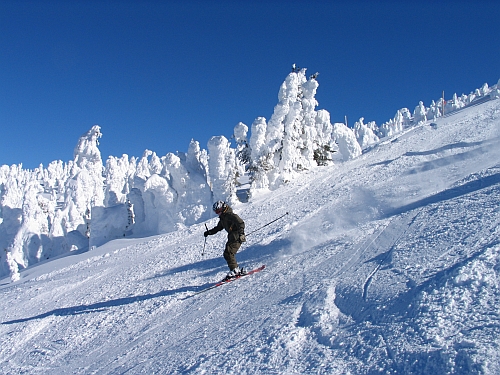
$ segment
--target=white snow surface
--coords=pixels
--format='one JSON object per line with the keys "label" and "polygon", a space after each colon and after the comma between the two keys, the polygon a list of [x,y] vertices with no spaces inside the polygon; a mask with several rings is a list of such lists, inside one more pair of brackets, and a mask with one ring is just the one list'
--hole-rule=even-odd
{"label": "white snow surface", "polygon": [[[20,280],[0,279],[0,374],[500,374],[500,100],[491,101],[421,124],[373,144],[357,158],[306,171],[276,190],[253,195],[247,203],[236,203],[232,209],[246,221],[247,240],[236,257],[241,265],[250,269],[265,263],[264,271],[198,295],[192,295],[223,277],[228,270],[222,254],[225,237],[222,233],[207,238],[205,253],[202,257],[205,224],[213,228],[216,218],[153,237],[116,239],[89,251],[76,251],[20,270]],[[251,234],[248,234],[287,212],[283,218]]]}

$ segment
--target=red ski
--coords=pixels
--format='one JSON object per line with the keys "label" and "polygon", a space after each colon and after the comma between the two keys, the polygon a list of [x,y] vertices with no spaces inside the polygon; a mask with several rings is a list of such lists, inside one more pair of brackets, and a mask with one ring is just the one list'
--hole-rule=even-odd
{"label": "red ski", "polygon": [[237,276],[233,278],[227,280],[223,280],[212,285],[206,288],[196,292],[182,299],[186,299],[202,293],[215,288],[223,285],[237,280],[248,276],[261,271],[265,268],[265,265],[263,265],[259,267],[250,271],[249,271],[244,275]]}

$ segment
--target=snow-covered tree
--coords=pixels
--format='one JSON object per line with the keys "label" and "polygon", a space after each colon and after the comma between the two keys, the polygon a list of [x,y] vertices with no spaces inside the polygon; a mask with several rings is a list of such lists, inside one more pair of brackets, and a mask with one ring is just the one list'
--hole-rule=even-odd
{"label": "snow-covered tree", "polygon": [[361,147],[357,141],[356,136],[353,130],[349,128],[343,123],[335,123],[333,126],[333,137],[338,146],[340,154],[341,154],[344,160],[349,160],[357,157],[361,155],[362,151]]}
{"label": "snow-covered tree", "polygon": [[234,137],[236,144],[236,155],[237,159],[243,166],[249,164],[251,160],[251,151],[249,146],[247,137],[248,135],[248,126],[241,122],[239,122],[234,128]]}
{"label": "snow-covered tree", "polygon": [[268,175],[269,183],[272,188],[279,186],[281,182],[289,180],[302,166],[300,155],[300,150],[302,147],[302,121],[303,117],[301,100],[303,96],[302,84],[306,82],[305,68],[297,72],[293,72],[289,74],[281,86],[279,91],[278,98],[279,102],[275,107],[272,115],[267,125],[266,142],[269,161],[272,163],[272,169],[269,170]]}
{"label": "snow-covered tree", "polygon": [[150,165],[150,158],[153,154],[153,151],[149,150],[146,149],[143,154],[143,155],[139,161],[138,161],[135,175],[136,177],[145,181],[152,175],[152,173]]}
{"label": "snow-covered tree", "polygon": [[330,113],[325,110],[320,110],[315,112],[315,119],[314,123],[315,129],[313,136],[311,137],[312,141],[313,159],[318,166],[325,166],[332,163],[332,157],[336,146],[332,136],[333,127],[330,120]]}
{"label": "snow-covered tree", "polygon": [[315,98],[316,92],[319,85],[316,79],[317,73],[306,79],[306,69],[293,69],[281,86],[278,95],[278,102],[268,123],[262,118],[257,118],[252,127],[252,133],[250,141],[251,155],[252,160],[251,167],[253,181],[251,189],[269,188],[274,189],[282,183],[290,180],[298,173],[304,170],[308,170],[319,164],[323,165],[328,163],[331,158],[332,138],[332,126],[326,111],[322,112],[314,110],[319,105]]}
{"label": "snow-covered tree", "polygon": [[129,160],[128,155],[124,154],[121,158],[110,156],[106,162],[106,165],[104,173],[105,179],[105,198],[104,202],[106,207],[115,205],[121,203],[126,203],[127,195],[129,193],[133,183],[133,176],[135,172],[135,159]]}
{"label": "snow-covered tree", "polygon": [[375,122],[371,122],[367,124],[364,124],[364,118],[360,118],[358,122],[355,123],[354,127],[354,131],[357,141],[362,149],[364,149],[369,146],[379,141],[378,136],[374,133],[377,131]]}
{"label": "snow-covered tree", "polygon": [[235,184],[236,176],[236,167],[235,154],[234,150],[230,148],[230,142],[223,136],[214,136],[208,141],[209,161],[208,159],[209,175],[213,197],[213,201],[222,200],[230,203],[231,204],[237,201]]}
{"label": "snow-covered tree", "polygon": [[143,201],[144,199],[144,213],[146,218],[142,230],[146,233],[154,234],[163,233],[167,233],[175,230],[175,202],[177,198],[177,195],[174,189],[172,189],[167,180],[156,174],[154,174],[149,177],[144,186]]}
{"label": "snow-covered tree", "polygon": [[[194,155],[190,155],[190,164],[187,163],[187,155],[182,153],[175,155],[170,153],[165,156],[165,167],[169,175],[168,180],[169,184],[176,193],[175,200],[175,208],[173,214],[173,219],[176,225],[191,225],[203,219],[209,219],[210,211],[208,207],[211,202],[211,192],[204,173],[198,173],[202,171],[202,163],[198,160],[198,165],[194,164]],[[191,148],[191,151],[196,153],[196,148]]]}
{"label": "snow-covered tree", "polygon": [[273,167],[270,160],[271,154],[267,151],[266,138],[266,132],[267,128],[266,119],[263,117],[259,117],[254,120],[251,129],[250,147],[251,153],[251,160],[249,169],[250,171],[252,183],[252,190],[265,189],[269,188],[269,182],[267,176],[267,172]]}
{"label": "snow-covered tree", "polygon": [[208,168],[208,156],[206,150],[201,150],[199,142],[192,139],[190,142],[186,156],[186,168],[191,172],[199,174],[206,180]]}
{"label": "snow-covered tree", "polygon": [[422,101],[420,101],[418,106],[416,106],[414,112],[413,117],[415,125],[416,124],[422,123],[427,121],[427,110]]}
{"label": "snow-covered tree", "polygon": [[487,96],[490,92],[491,91],[487,83],[484,83],[480,90],[481,96]]}
{"label": "snow-covered tree", "polygon": [[[41,166],[33,171],[25,171],[17,167],[11,167],[8,171],[10,176],[1,185],[2,222],[0,228],[0,243],[8,253],[10,273],[15,272],[12,262],[20,266],[25,267],[32,263],[72,249],[76,242],[82,247],[82,238],[87,229],[86,226],[85,213],[94,206],[102,206],[104,198],[101,155],[98,149],[98,140],[101,136],[100,127],[96,125],[80,137],[74,150],[74,160],[63,166],[62,162],[51,162],[46,170]],[[3,167],[1,175],[5,177],[7,170]],[[78,235],[70,234],[76,230],[80,231]]]}
{"label": "snow-covered tree", "polygon": [[68,210],[70,216],[70,220],[67,224],[68,230],[80,229],[82,224],[86,226],[84,218],[87,210],[97,206],[104,206],[104,189],[103,166],[100,152],[98,148],[98,139],[102,136],[99,125],[94,125],[89,131],[80,137],[74,151],[74,167],[71,174],[71,178],[66,182],[65,197],[65,205]]}
{"label": "snow-covered tree", "polygon": [[251,152],[247,137],[248,133],[248,126],[240,122],[234,127],[233,137],[235,141],[236,145],[235,155],[236,159],[236,184],[239,185],[240,183],[240,178],[244,176],[251,163]]}
{"label": "snow-covered tree", "polygon": [[441,116],[442,116],[441,109],[439,105],[433,100],[432,100],[431,104],[427,112],[426,118],[429,120],[434,120]]}
{"label": "snow-covered tree", "polygon": [[[445,109],[445,114],[454,111],[458,110],[464,107],[465,103],[458,97],[456,93],[454,93],[452,99],[447,101],[446,100]],[[482,96],[482,93],[479,93],[479,96]]]}
{"label": "snow-covered tree", "polygon": [[497,99],[500,98],[500,78],[497,83],[492,89],[490,93],[490,97],[493,99]]}
{"label": "snow-covered tree", "polygon": [[413,120],[410,112],[408,108],[399,109],[393,119],[383,124],[379,129],[379,138],[389,137],[402,131],[406,126],[410,126]]}

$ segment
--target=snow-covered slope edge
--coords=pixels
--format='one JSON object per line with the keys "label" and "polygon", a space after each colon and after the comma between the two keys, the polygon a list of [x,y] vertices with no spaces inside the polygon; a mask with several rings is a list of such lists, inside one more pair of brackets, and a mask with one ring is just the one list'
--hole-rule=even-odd
{"label": "snow-covered slope edge", "polygon": [[6,279],[0,281],[2,299],[0,333],[0,373],[65,374],[209,373],[232,374],[285,374],[298,373],[365,374],[388,373],[500,373],[499,345],[500,195],[500,102],[495,100],[436,121],[437,126],[420,125],[349,162],[308,172],[272,193],[251,198],[250,202],[233,208],[246,221],[248,233],[288,211],[286,217],[251,235],[237,259],[247,267],[266,263],[265,272],[194,297],[183,299],[224,275],[227,270],[221,255],[222,235],[208,238],[205,257],[201,257],[204,224],[143,240],[116,240],[90,252],[69,256],[22,271],[20,283],[12,284]]}

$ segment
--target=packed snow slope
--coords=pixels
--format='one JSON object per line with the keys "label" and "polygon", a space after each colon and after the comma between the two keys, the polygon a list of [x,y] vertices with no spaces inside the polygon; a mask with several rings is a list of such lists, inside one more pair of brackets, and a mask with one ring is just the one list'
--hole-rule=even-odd
{"label": "packed snow slope", "polygon": [[[222,257],[224,234],[209,237],[202,257],[205,223],[164,235],[147,238],[115,240],[93,250],[69,255],[21,271],[21,281],[0,280],[0,374],[403,374],[500,374],[500,100],[493,100],[430,123],[420,124],[372,147],[357,159],[309,171],[272,193],[262,193],[232,207],[247,223],[247,234],[288,212],[283,218],[249,235],[237,258],[247,268],[267,264],[264,271],[201,294],[192,295],[224,276],[228,270]],[[216,217],[206,223],[213,228]]]}

